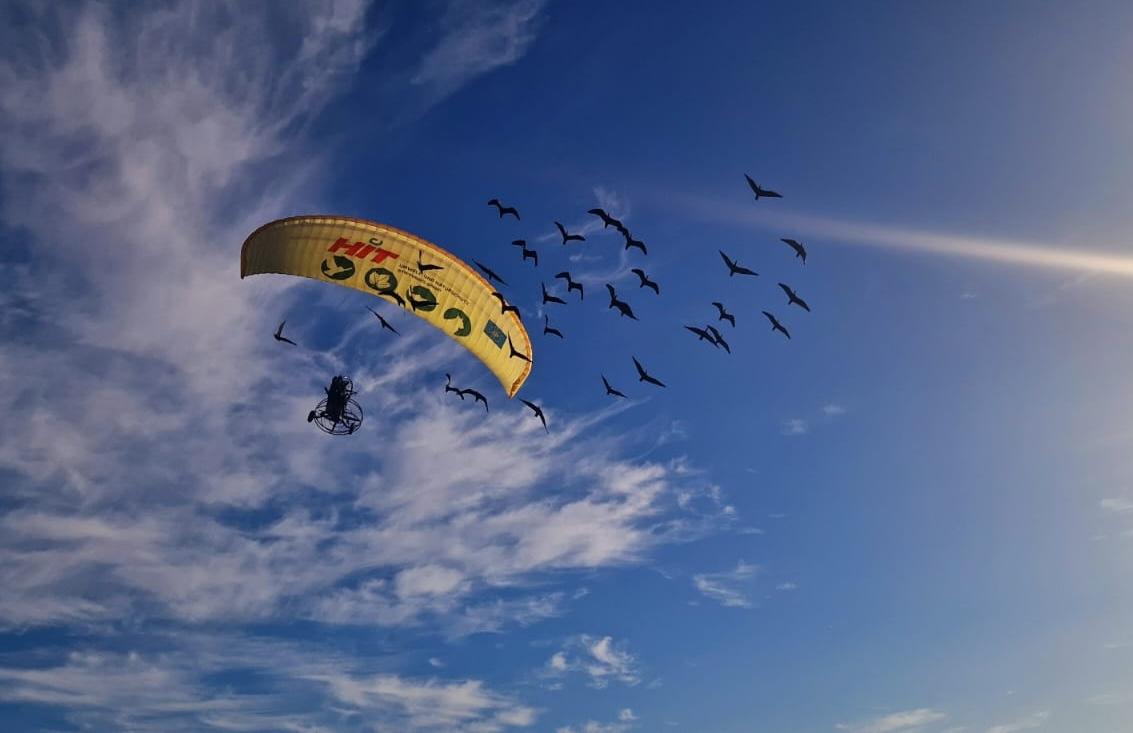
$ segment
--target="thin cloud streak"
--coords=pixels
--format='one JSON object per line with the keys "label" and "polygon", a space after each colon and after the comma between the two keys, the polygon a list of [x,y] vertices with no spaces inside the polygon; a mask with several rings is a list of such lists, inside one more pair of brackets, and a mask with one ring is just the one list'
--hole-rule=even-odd
{"label": "thin cloud streak", "polygon": [[749,204],[726,203],[694,195],[678,194],[667,197],[691,215],[707,220],[723,220],[763,231],[790,232],[779,236],[820,237],[830,242],[910,252],[917,252],[1050,269],[1105,274],[1123,277],[1133,277],[1133,256],[1114,251],[1097,251],[1073,249],[1048,243],[926,231],[888,225],[837,219],[763,208],[756,209]]}

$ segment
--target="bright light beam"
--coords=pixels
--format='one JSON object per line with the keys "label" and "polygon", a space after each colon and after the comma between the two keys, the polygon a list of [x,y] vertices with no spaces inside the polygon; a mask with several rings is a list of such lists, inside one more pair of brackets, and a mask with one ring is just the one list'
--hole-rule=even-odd
{"label": "bright light beam", "polygon": [[810,235],[853,245],[935,254],[1044,268],[1133,277],[1133,256],[1114,252],[1081,250],[1043,243],[955,234],[928,232],[876,224],[841,220],[770,210],[773,203],[759,208],[722,203],[694,196],[681,196],[677,201],[691,213],[706,220],[718,221],[722,219],[762,230],[772,229],[800,239]]}

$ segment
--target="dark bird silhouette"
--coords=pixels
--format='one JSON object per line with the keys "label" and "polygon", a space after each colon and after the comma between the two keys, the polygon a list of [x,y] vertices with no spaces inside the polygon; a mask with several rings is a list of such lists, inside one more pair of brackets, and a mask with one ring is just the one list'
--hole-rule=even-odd
{"label": "dark bird silhouette", "polygon": [[621,231],[625,240],[625,249],[636,248],[641,250],[643,254],[648,254],[645,244],[643,241],[634,238],[626,228],[619,231]]}
{"label": "dark bird silhouette", "polygon": [[649,279],[644,271],[639,268],[634,268],[630,270],[640,278],[640,287],[645,288],[647,287],[653,289],[656,294],[660,294],[659,284],[654,281]]}
{"label": "dark bird silhouette", "polygon": [[557,274],[553,277],[560,279],[564,279],[567,284],[568,293],[573,290],[577,290],[580,296],[580,300],[584,298],[584,291],[582,283],[573,280],[569,272],[565,271]]}
{"label": "dark bird silhouette", "polygon": [[542,303],[544,304],[551,303],[566,304],[566,301],[556,296],[549,294],[544,283],[541,283],[542,295]]}
{"label": "dark bird silhouette", "polygon": [[401,295],[391,288],[378,291],[379,295],[387,296],[393,298],[399,307],[405,308],[406,304],[405,300]]}
{"label": "dark bird silhouette", "polygon": [[495,281],[506,287],[507,284],[499,275],[489,268],[476,260],[473,260],[474,264],[485,274],[489,282]]}
{"label": "dark bird silhouette", "polygon": [[715,340],[711,334],[707,330],[687,325],[684,328],[697,335],[699,340],[706,341],[710,344],[718,348]]}
{"label": "dark bird silhouette", "polygon": [[557,335],[561,340],[565,338],[561,331],[555,328],[549,326],[549,317],[545,315],[545,326],[543,331],[544,335]]}
{"label": "dark bird silhouette", "polygon": [[474,389],[466,388],[458,391],[462,398],[465,396],[469,396],[473,397],[475,401],[482,402],[484,405],[487,413],[489,410],[488,403],[484,395]]}
{"label": "dark bird silhouette", "polygon": [[628,317],[634,320],[638,320],[628,303],[618,299],[614,287],[609,284],[605,284],[610,294],[610,303],[608,308],[613,309],[617,309],[623,317]]}
{"label": "dark bird silhouette", "polygon": [[762,311],[762,312],[770,322],[772,326],[772,330],[780,332],[789,339],[791,339],[790,332],[778,321],[774,315],[766,311]]}
{"label": "dark bird silhouette", "polygon": [[714,302],[711,304],[718,309],[719,315],[718,320],[722,321],[725,320],[729,321],[734,328],[736,324],[734,315],[727,312],[723,304],[719,302]]}
{"label": "dark bird silhouette", "polygon": [[524,361],[530,363],[531,360],[529,356],[515,349],[509,333],[508,338],[508,342],[510,354],[508,358],[519,358]]}
{"label": "dark bird silhouette", "polygon": [[418,300],[414,298],[411,292],[407,292],[406,299],[414,312],[416,312],[419,308],[430,305],[436,305],[436,301],[432,299],[428,299]]}
{"label": "dark bird silhouette", "polygon": [[602,381],[604,385],[605,389],[605,393],[610,396],[626,398],[625,394],[611,386],[611,385],[603,374],[602,377]]}
{"label": "dark bird silhouette", "polygon": [[518,317],[520,314],[519,308],[508,303],[502,294],[497,291],[494,291],[490,294],[495,297],[500,301],[501,307],[501,315],[505,314],[510,311],[515,313]]}
{"label": "dark bird silhouette", "polygon": [[791,247],[796,253],[796,257],[802,260],[803,264],[805,264],[807,256],[807,252],[804,246],[796,240],[787,238],[781,238],[780,241],[785,243]]}
{"label": "dark bird silhouette", "polygon": [[729,276],[733,276],[737,274],[746,275],[758,276],[758,273],[745,267],[740,266],[733,260],[728,257],[723,251],[719,251],[722,258],[730,270]]}
{"label": "dark bird silhouette", "polygon": [[585,237],[578,234],[568,234],[561,222],[555,221],[555,225],[559,232],[562,238],[562,244],[565,245],[572,241],[585,241]]}
{"label": "dark bird silhouette", "polygon": [[291,345],[296,346],[297,344],[293,341],[281,335],[286,321],[282,321],[274,333],[273,338],[278,341],[287,343]]}
{"label": "dark bird silhouette", "polygon": [[514,216],[518,220],[521,218],[516,208],[512,207],[507,207],[501,204],[498,199],[494,198],[487,202],[488,205],[493,206],[497,208],[500,219],[509,214]]}
{"label": "dark bird silhouette", "polygon": [[707,324],[706,328],[712,335],[717,346],[724,348],[727,353],[731,354],[730,346],[724,339],[718,330],[714,327]]}
{"label": "dark bird silhouette", "polygon": [[456,388],[451,385],[451,375],[446,372],[446,383],[444,389],[445,393],[456,393],[463,401],[464,397],[462,390]]}
{"label": "dark bird silhouette", "polygon": [[788,306],[795,304],[799,305],[800,307],[809,312],[811,311],[810,307],[803,299],[799,297],[794,290],[785,284],[781,283],[778,283],[779,286],[789,298]]}
{"label": "dark bird silhouette", "polygon": [[536,267],[538,266],[538,252],[527,247],[526,240],[519,239],[512,242],[513,246],[518,246],[522,248],[522,258],[524,262],[528,259],[532,259]]}
{"label": "dark bird silhouette", "polygon": [[761,188],[749,175],[745,174],[745,178],[757,201],[761,197],[766,198],[782,198],[781,194],[767,189]]}
{"label": "dark bird silhouette", "polygon": [[549,432],[544,414],[541,408],[534,403],[520,397],[520,401],[533,411],[536,417],[538,417],[542,423],[545,431]]}
{"label": "dark bird silhouette", "polygon": [[635,366],[639,376],[639,382],[647,382],[660,387],[665,387],[666,385],[659,380],[648,374],[636,357],[632,357]]}
{"label": "dark bird silhouette", "polygon": [[367,310],[369,310],[379,321],[383,329],[390,330],[396,334],[400,335],[398,331],[388,323],[388,321],[381,315],[377,312],[371,308],[367,306]]}
{"label": "dark bird silhouette", "polygon": [[418,251],[417,264],[417,269],[420,275],[425,273],[425,272],[444,269],[441,265],[424,264],[422,261],[421,251]]}
{"label": "dark bird silhouette", "polygon": [[597,216],[603,221],[604,229],[612,226],[617,230],[623,233],[626,229],[623,223],[616,218],[610,215],[603,208],[591,208],[587,213]]}

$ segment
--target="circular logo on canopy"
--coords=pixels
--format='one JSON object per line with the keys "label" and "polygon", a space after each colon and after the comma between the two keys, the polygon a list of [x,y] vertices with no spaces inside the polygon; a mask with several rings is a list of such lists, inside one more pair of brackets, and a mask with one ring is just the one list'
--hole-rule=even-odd
{"label": "circular logo on canopy", "polygon": [[351,278],[355,273],[355,266],[352,260],[347,257],[339,255],[333,255],[333,267],[325,257],[321,264],[321,270],[323,275],[333,280],[343,280]]}

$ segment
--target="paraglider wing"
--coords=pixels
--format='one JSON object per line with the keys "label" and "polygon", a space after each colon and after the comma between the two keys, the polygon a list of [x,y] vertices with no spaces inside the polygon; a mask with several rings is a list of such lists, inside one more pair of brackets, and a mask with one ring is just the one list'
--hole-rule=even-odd
{"label": "paraglider wing", "polygon": [[[530,373],[532,362],[510,357],[509,338],[522,353],[530,357],[533,347],[525,328],[515,312],[501,313],[500,302],[492,296],[494,288],[472,267],[445,250],[410,233],[380,223],[344,217],[324,216],[300,216],[269,222],[252,233],[243,244],[241,255],[241,278],[256,274],[275,273],[306,277],[354,289],[404,305],[407,301],[414,305],[407,311],[439,328],[481,360],[498,378],[510,398],[515,395]],[[421,258],[441,267],[423,272],[418,266]]]}

